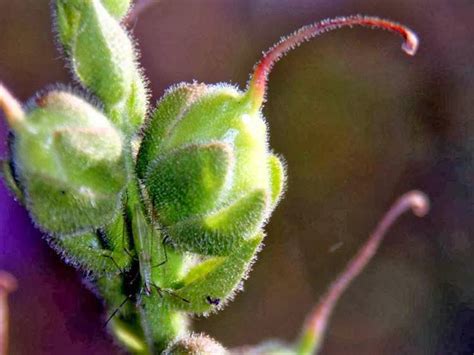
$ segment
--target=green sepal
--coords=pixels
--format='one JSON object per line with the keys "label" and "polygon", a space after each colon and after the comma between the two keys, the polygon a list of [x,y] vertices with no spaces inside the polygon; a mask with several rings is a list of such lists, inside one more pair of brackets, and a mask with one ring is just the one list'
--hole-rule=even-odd
{"label": "green sepal", "polygon": [[144,182],[147,189],[153,206],[159,217],[161,225],[171,225],[193,216],[208,213],[218,205],[232,172],[232,149],[224,143],[217,142],[203,145],[193,145],[172,152],[159,157],[150,167]]}
{"label": "green sepal", "polygon": [[188,145],[192,143],[218,141],[224,140],[232,145],[241,125],[242,115],[246,112],[242,94],[230,85],[223,84],[221,85],[207,85],[202,88],[198,85],[198,98],[185,103],[185,110],[179,120],[175,116],[175,122],[167,131],[163,137],[163,141],[161,145],[161,151],[167,151],[172,150],[184,145]]}
{"label": "green sepal", "polygon": [[263,223],[268,203],[268,196],[266,191],[262,190],[257,190],[250,193],[229,206],[209,215],[194,217],[167,228],[167,232],[178,247],[184,250],[205,255],[228,255],[246,239],[254,235]]}
{"label": "green sepal", "polygon": [[158,103],[155,109],[143,130],[143,139],[141,143],[136,165],[137,174],[139,178],[144,178],[150,163],[154,161],[159,154],[161,145],[164,139],[169,133],[175,123],[181,119],[190,105],[201,95],[205,92],[206,85],[194,83],[194,84],[181,83],[169,89]]}
{"label": "green sepal", "polygon": [[[175,309],[198,314],[205,314],[213,311],[216,307],[220,308],[238,287],[241,280],[245,278],[262,241],[264,236],[261,232],[255,236],[245,241],[230,255],[226,257],[214,257],[207,260],[191,269],[182,281],[182,286],[175,291],[179,296],[189,300],[189,303],[184,302],[178,298],[166,297],[165,302],[171,304]],[[219,305],[214,305],[209,303],[208,296],[212,299],[220,299]]]}
{"label": "green sepal", "polygon": [[64,170],[68,172],[68,182],[75,185],[87,184],[104,193],[114,195],[123,188],[126,182],[124,158],[121,149],[122,146],[121,137],[112,130],[98,129],[78,128],[56,130],[52,133],[53,139],[53,143],[57,151],[62,153],[57,155],[57,159]]}
{"label": "green sepal", "polygon": [[108,275],[116,275],[129,269],[131,264],[131,260],[129,256],[120,252],[116,252],[109,250],[103,248],[100,240],[95,233],[87,233],[79,236],[59,237],[54,238],[52,242],[54,248],[59,252],[66,262],[81,270],[92,274],[97,277]]}
{"label": "green sepal", "polygon": [[151,237],[153,238],[152,245],[152,256],[151,277],[152,283],[158,286],[166,288],[167,287],[173,287],[176,282],[176,279],[182,277],[184,272],[189,265],[190,260],[181,252],[177,251],[170,243],[163,243],[163,237],[160,232],[155,229],[154,233]]}
{"label": "green sepal", "polygon": [[76,34],[79,28],[81,19],[81,14],[80,10],[81,4],[76,2],[81,0],[72,1],[64,0],[57,0],[56,3],[54,15],[55,24],[59,39],[66,53],[70,54],[72,44]]}
{"label": "green sepal", "polygon": [[104,103],[108,107],[123,101],[128,95],[133,78],[134,66],[134,50],[131,42],[122,28],[109,14],[98,0],[92,0],[83,9],[81,26],[76,35],[72,50],[73,65],[76,73],[81,81],[97,95]]}
{"label": "green sepal", "polygon": [[208,85],[204,93],[187,110],[181,119],[175,123],[164,138],[160,148],[161,152],[170,151],[186,145],[217,141],[222,141],[230,145],[233,149],[233,155],[235,159],[235,167],[233,173],[233,179],[229,199],[234,199],[255,189],[269,189],[268,165],[264,164],[268,157],[267,132],[266,124],[260,113],[252,113],[249,108],[245,96],[235,88],[226,84]]}
{"label": "green sepal", "polygon": [[131,2],[131,0],[102,0],[102,3],[104,7],[108,10],[108,12],[118,20],[121,20],[128,12],[130,8]]}
{"label": "green sepal", "polygon": [[3,180],[9,189],[13,194],[16,200],[23,204],[24,204],[24,195],[15,178],[14,173],[12,167],[12,162],[9,160],[0,160],[0,175],[2,176]]}
{"label": "green sepal", "polygon": [[142,294],[138,302],[140,318],[147,342],[154,351],[153,353],[161,353],[173,340],[187,332],[188,324],[187,316],[183,312],[178,312],[165,300],[175,298],[164,290],[158,291],[155,287],[150,295]]}
{"label": "green sepal", "polygon": [[131,90],[128,98],[126,104],[126,115],[128,116],[128,120],[133,128],[138,129],[136,128],[141,127],[144,122],[147,115],[148,106],[149,102],[149,95],[148,91],[147,82],[143,75],[137,70],[131,86]]}
{"label": "green sepal", "polygon": [[278,156],[271,154],[269,157],[268,162],[270,174],[271,203],[271,208],[269,212],[273,210],[278,203],[282,195],[286,182],[286,178],[285,165]]}
{"label": "green sepal", "polygon": [[88,230],[100,227],[115,217],[117,212],[120,200],[120,194],[115,196],[103,194],[99,192],[92,192],[43,175],[31,174],[26,178],[25,183],[28,187],[26,195],[26,205],[32,218],[39,228],[51,233],[64,235],[71,234],[76,234]]}

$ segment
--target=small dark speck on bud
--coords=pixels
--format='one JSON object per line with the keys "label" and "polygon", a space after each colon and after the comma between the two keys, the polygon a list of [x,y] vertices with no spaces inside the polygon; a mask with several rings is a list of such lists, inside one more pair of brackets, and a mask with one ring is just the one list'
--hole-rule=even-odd
{"label": "small dark speck on bud", "polygon": [[220,304],[220,299],[218,298],[214,298],[208,295],[206,298],[207,302],[212,305],[217,306]]}

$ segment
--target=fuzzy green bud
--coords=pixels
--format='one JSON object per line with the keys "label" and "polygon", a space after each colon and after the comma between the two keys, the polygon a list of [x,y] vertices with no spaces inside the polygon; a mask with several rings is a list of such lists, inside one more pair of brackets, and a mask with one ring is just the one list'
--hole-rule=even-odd
{"label": "fuzzy green bud", "polygon": [[130,1],[109,0],[102,2],[98,0],[75,0],[71,1],[56,0],[56,21],[59,38],[67,54],[70,58],[73,71],[81,83],[97,96],[103,102],[106,112],[113,122],[123,130],[128,132],[137,128],[144,120],[147,108],[147,93],[145,83],[137,64],[134,46],[126,31],[117,20],[128,11]]}
{"label": "fuzzy green bud", "polygon": [[284,182],[283,164],[269,151],[266,124],[259,110],[254,109],[247,95],[228,85],[181,84],[171,89],[160,102],[144,134],[137,165],[138,174],[143,180],[159,220],[176,243],[184,249],[210,255],[227,255],[243,241],[255,235],[261,228],[274,207],[281,193]]}
{"label": "fuzzy green bud", "polygon": [[79,97],[63,91],[52,91],[37,100],[37,106],[26,112],[24,119],[14,127],[13,163],[25,195],[27,207],[36,223],[45,231],[56,234],[68,234],[102,226],[113,218],[116,212],[121,192],[126,182],[127,176],[124,164],[122,135],[100,111]]}
{"label": "fuzzy green bud", "polygon": [[269,151],[266,123],[261,113],[267,87],[267,79],[273,65],[286,53],[300,44],[326,31],[346,26],[358,25],[382,28],[401,34],[405,40],[402,49],[412,56],[416,51],[418,42],[415,34],[401,25],[373,17],[354,16],[337,18],[317,23],[302,28],[269,49],[255,67],[246,91],[242,92],[226,84],[213,85],[183,84],[170,89],[159,104],[144,133],[142,145],[138,156],[137,171],[145,186],[149,197],[161,224],[177,245],[187,250],[208,255],[227,255],[258,232],[273,209],[281,194],[285,179],[283,163]]}

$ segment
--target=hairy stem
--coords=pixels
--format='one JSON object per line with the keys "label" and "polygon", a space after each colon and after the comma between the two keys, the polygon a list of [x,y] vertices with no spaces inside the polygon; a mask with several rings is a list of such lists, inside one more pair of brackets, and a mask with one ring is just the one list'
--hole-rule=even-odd
{"label": "hairy stem", "polygon": [[320,349],[328,323],[330,317],[337,302],[340,297],[350,284],[364,269],[376,252],[387,231],[398,218],[404,213],[410,210],[418,217],[422,217],[427,214],[429,207],[429,201],[424,193],[417,191],[410,191],[399,198],[393,205],[381,220],[372,234],[367,241],[349,263],[345,269],[331,285],[326,293],[311,312],[304,325],[302,333],[297,345],[298,353],[303,354],[315,353]]}

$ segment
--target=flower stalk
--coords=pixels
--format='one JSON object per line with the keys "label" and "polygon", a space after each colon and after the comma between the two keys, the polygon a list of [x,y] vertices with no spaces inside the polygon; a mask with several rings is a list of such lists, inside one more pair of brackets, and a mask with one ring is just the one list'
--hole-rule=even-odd
{"label": "flower stalk", "polygon": [[425,194],[419,191],[410,191],[399,198],[384,216],[366,242],[360,249],[347,265],[345,269],[330,286],[328,290],[321,298],[319,302],[310,313],[303,327],[302,333],[297,344],[298,354],[308,354],[317,353],[320,349],[322,345],[329,320],[335,306],[341,296],[353,281],[365,268],[375,254],[387,232],[392,225],[402,214],[411,210],[416,216],[421,217],[425,216],[429,210],[429,201]]}

